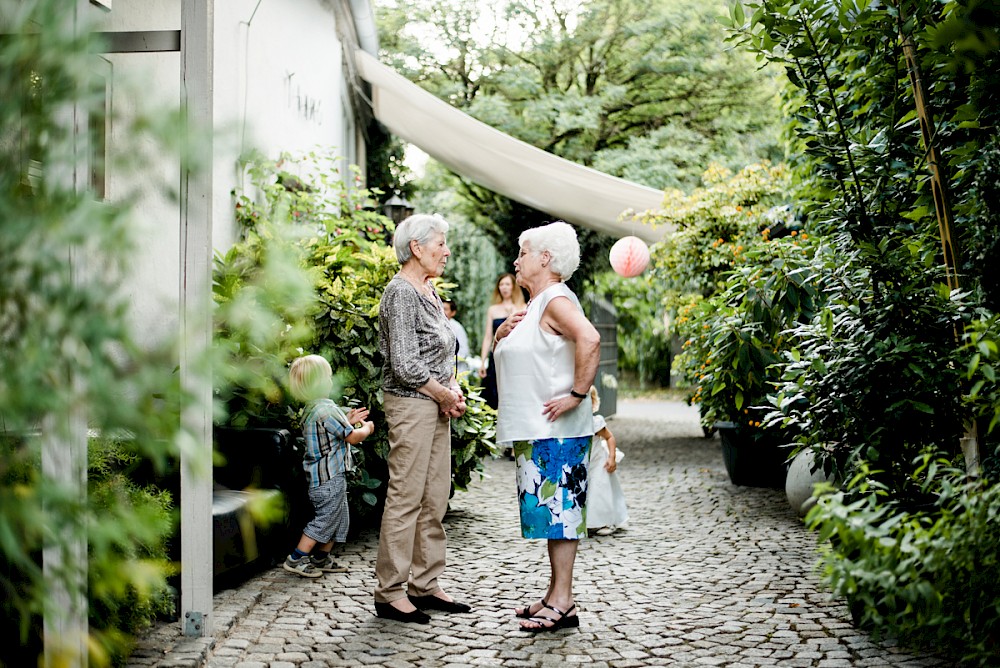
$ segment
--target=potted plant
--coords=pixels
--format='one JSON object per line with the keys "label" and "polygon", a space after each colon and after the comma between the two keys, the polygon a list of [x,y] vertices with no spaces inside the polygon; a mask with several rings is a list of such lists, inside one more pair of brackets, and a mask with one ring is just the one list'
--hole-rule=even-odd
{"label": "potted plant", "polygon": [[778,376],[772,366],[791,346],[784,332],[792,324],[810,319],[818,306],[817,272],[810,265],[814,240],[803,232],[786,200],[791,185],[787,167],[753,164],[735,174],[714,165],[703,175],[703,186],[686,195],[678,191],[667,191],[663,208],[643,214],[640,219],[656,224],[669,224],[675,231],[652,249],[654,257],[651,282],[659,287],[668,321],[668,334],[683,343],[673,362],[673,374],[690,387],[689,402],[700,406],[706,437],[720,431],[728,469],[737,484],[782,485],[786,452],[778,447],[793,439],[778,428],[780,421],[767,418],[773,408],[768,400]]}
{"label": "potted plant", "polygon": [[677,320],[677,329],[686,335],[682,353],[675,362],[676,367],[694,386],[691,402],[700,404],[703,425],[719,431],[727,470],[734,484],[757,486],[780,487],[784,484],[785,464],[789,450],[783,446],[794,441],[794,435],[781,428],[781,421],[769,416],[775,410],[768,397],[780,379],[780,369],[775,366],[783,353],[794,354],[786,332],[797,323],[811,319],[821,300],[817,273],[809,262],[812,252],[809,236],[793,229],[784,239],[771,239],[764,233],[760,242],[747,248],[741,265],[729,273],[727,288],[707,299],[694,300],[682,310]]}

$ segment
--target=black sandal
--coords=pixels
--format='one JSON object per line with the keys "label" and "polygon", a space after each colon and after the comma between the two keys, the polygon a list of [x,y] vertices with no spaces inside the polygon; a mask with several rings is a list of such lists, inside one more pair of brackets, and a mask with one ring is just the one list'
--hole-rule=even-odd
{"label": "black sandal", "polygon": [[531,633],[547,632],[557,630],[563,628],[574,628],[579,627],[579,615],[568,616],[569,612],[576,608],[575,603],[564,612],[550,605],[546,605],[544,609],[549,609],[560,616],[557,618],[536,615],[527,619],[539,625],[535,627],[530,627],[520,626],[521,630]]}
{"label": "black sandal", "polygon": [[[530,613],[530,608],[535,604],[532,602],[523,607],[520,613],[515,611],[515,615],[517,618],[528,619],[532,618],[532,613]],[[542,609],[548,607],[547,601],[543,597],[540,601],[542,605]]]}

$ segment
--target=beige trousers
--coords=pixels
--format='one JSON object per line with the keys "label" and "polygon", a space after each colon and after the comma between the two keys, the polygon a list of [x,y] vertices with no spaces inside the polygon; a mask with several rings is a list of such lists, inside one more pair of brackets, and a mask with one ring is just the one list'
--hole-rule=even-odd
{"label": "beige trousers", "polygon": [[440,414],[437,403],[430,400],[400,397],[385,392],[383,405],[389,432],[390,451],[388,456],[389,484],[382,518],[376,568],[377,584],[374,595],[376,602],[387,603],[400,599],[407,595],[422,596],[431,595],[440,590],[437,579],[445,567],[446,538],[443,524],[451,489],[451,443],[450,420]]}

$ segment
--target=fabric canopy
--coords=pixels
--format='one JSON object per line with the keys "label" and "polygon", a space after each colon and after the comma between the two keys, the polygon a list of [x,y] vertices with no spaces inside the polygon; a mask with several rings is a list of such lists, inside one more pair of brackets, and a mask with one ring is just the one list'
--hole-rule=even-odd
{"label": "fabric canopy", "polygon": [[665,227],[654,228],[635,222],[618,220],[623,211],[630,209],[638,212],[660,208],[663,196],[661,191],[605,174],[546,152],[494,129],[444,102],[379,62],[374,56],[360,50],[355,53],[360,75],[373,87],[372,103],[375,117],[398,137],[417,146],[452,170],[486,188],[568,222],[616,237],[635,235],[648,242],[658,241],[670,230]]}

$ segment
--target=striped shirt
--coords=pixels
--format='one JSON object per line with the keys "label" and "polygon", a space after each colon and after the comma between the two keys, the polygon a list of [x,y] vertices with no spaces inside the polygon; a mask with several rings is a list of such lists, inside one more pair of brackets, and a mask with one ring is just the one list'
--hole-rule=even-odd
{"label": "striped shirt", "polygon": [[353,430],[342,410],[331,399],[322,399],[308,403],[303,423],[303,432],[305,443],[305,451],[303,457],[303,467],[309,476],[311,488],[318,487],[333,477],[353,468],[353,462],[350,452],[350,444],[346,442],[346,438]]}
{"label": "striped shirt", "polygon": [[398,274],[388,283],[381,300],[379,312],[379,340],[383,363],[382,390],[401,397],[432,399],[416,390],[433,378],[443,385],[448,386],[454,374],[456,354],[456,337],[444,313],[441,298],[435,294],[433,300],[420,294],[414,286]]}

